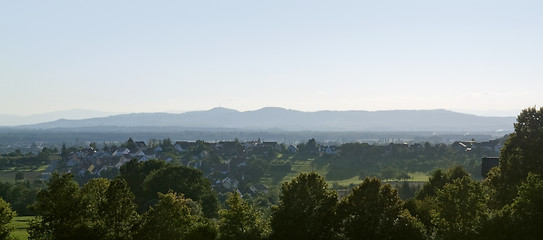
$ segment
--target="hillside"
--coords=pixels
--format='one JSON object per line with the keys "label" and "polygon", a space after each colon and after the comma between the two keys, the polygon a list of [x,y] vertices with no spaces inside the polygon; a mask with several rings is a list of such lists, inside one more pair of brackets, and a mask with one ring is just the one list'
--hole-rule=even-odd
{"label": "hillside", "polygon": [[138,113],[114,115],[106,117],[72,120],[63,119],[31,125],[22,125],[17,128],[36,129],[106,127],[120,126],[125,127],[171,127],[204,128],[239,129],[252,130],[264,130],[277,129],[289,131],[413,131],[468,132],[511,131],[516,118],[510,117],[484,117],[468,114],[459,113],[447,110],[401,110],[379,111],[327,111],[305,112],[280,108],[264,108],[253,111],[239,111],[223,108],[215,108],[207,111],[196,111],[177,114],[169,113]]}

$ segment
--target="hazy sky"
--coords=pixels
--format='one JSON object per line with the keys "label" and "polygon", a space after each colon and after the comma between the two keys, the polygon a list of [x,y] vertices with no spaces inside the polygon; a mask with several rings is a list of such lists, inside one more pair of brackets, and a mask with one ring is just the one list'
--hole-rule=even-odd
{"label": "hazy sky", "polygon": [[0,0],[0,114],[22,115],[79,108],[113,112],[152,112],[206,109],[220,106],[241,110],[253,110],[269,106],[274,106],[306,111],[329,110],[447,109],[481,112],[488,110],[519,110],[543,103],[543,1],[466,1],[416,0],[376,1],[157,1],[18,1]]}

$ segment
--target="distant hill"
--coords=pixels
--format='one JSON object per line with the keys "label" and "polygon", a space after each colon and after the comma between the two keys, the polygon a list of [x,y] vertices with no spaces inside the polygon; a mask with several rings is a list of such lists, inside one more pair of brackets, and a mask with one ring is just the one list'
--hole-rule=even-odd
{"label": "distant hill", "polygon": [[25,116],[12,115],[0,114],[0,126],[12,126],[19,125],[36,124],[46,122],[54,121],[62,118],[76,120],[81,119],[85,119],[93,117],[104,117],[114,115],[117,113],[111,113],[91,110],[79,109],[71,109],[73,110],[51,112],[47,113],[38,114],[34,114]]}
{"label": "distant hill", "polygon": [[169,113],[138,113],[114,115],[106,117],[91,118],[78,120],[70,120],[64,119],[36,124],[18,126],[18,128],[35,129],[74,128],[105,127],[173,127],[260,130],[313,131],[414,131],[461,132],[489,132],[498,131],[511,132],[516,119],[512,117],[484,117],[468,114],[459,113],[447,110],[401,110],[379,111],[327,111],[307,112],[278,108],[269,107],[253,111],[240,111],[223,108],[216,108],[205,111],[195,111],[177,114]]}

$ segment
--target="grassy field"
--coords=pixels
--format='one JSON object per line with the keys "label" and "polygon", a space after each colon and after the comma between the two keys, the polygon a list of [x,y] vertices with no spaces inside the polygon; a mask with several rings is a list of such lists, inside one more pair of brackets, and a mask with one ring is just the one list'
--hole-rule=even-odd
{"label": "grassy field", "polygon": [[[290,172],[286,174],[273,173],[269,176],[265,176],[262,180],[264,184],[269,185],[279,185],[284,182],[287,182],[298,176],[299,173],[304,172],[309,172],[314,171],[318,173],[323,177],[327,175],[328,171],[328,167],[315,167],[313,163],[313,159],[303,160],[295,160],[291,159],[292,163],[292,168]],[[342,186],[348,186],[352,184],[356,185],[362,182],[362,181],[358,176],[354,176],[346,179],[334,180],[326,180],[330,185],[335,184]],[[413,173],[409,173],[410,179],[406,181],[412,182],[416,182],[421,183],[427,182],[429,177],[426,173],[418,172]],[[395,183],[399,181],[394,180],[390,180],[390,182]],[[387,179],[383,182],[389,182]]]}
{"label": "grassy field", "polygon": [[18,173],[23,173],[24,175],[24,180],[31,182],[35,180],[40,180],[42,173],[47,167],[49,165],[40,165],[42,166],[27,167],[23,167],[11,168],[0,170],[0,182],[6,182],[13,183],[17,180],[15,180],[15,175]]}
{"label": "grassy field", "polygon": [[34,171],[23,171],[15,170],[11,171],[3,170],[5,171],[0,171],[0,182],[6,182],[13,183],[16,181],[15,178],[15,174],[18,172],[22,172],[24,175],[24,180],[31,182],[35,180],[39,180],[41,178],[42,172]]}
{"label": "grassy field", "polygon": [[32,216],[18,216],[17,218],[16,216],[12,222],[13,227],[14,225],[14,229],[11,233],[11,236],[15,238],[13,239],[20,240],[24,240],[28,239],[28,235],[27,230],[29,225],[29,221],[35,217]]}

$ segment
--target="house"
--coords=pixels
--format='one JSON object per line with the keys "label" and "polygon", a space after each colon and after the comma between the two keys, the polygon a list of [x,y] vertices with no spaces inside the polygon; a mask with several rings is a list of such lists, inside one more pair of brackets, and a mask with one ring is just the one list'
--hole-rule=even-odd
{"label": "house", "polygon": [[144,156],[146,156],[146,155],[143,150],[140,149],[140,150],[131,151],[130,154],[131,157],[136,158],[140,158]]}
{"label": "house", "polygon": [[116,157],[120,157],[120,156],[129,154],[130,152],[131,151],[127,148],[120,148],[115,151],[114,151],[112,155]]}
{"label": "house", "polygon": [[337,148],[332,146],[327,146],[323,151],[325,154],[332,155],[337,153]]}
{"label": "house", "polygon": [[66,166],[69,167],[75,167],[79,165],[79,159],[75,157],[76,158],[69,158],[66,163]]}
{"label": "house", "polygon": [[130,161],[131,159],[131,157],[127,154],[123,155],[119,158],[118,164],[117,162],[116,166],[119,165],[119,167],[124,164]]}
{"label": "house", "polygon": [[145,155],[138,159],[138,162],[145,162],[153,158],[148,157],[150,156]]}
{"label": "house", "polygon": [[140,141],[136,141],[135,144],[137,149],[142,150],[146,150],[147,148],[146,144],[144,143],[146,142]]}
{"label": "house", "polygon": [[227,177],[221,181],[222,185],[227,189],[231,190],[236,189],[238,188],[239,182],[236,180],[232,179],[228,177]]}
{"label": "house", "polygon": [[294,153],[298,152],[298,151],[297,147],[292,144],[290,145],[289,145],[287,149],[290,153]]}
{"label": "house", "polygon": [[458,151],[470,151],[472,150],[473,144],[475,142],[469,141],[457,141],[452,144],[452,147]]}
{"label": "house", "polygon": [[186,151],[195,146],[195,142],[180,141],[176,141],[176,143],[174,145],[174,149],[180,152]]}
{"label": "house", "polygon": [[157,146],[154,150],[155,153],[162,152],[163,150],[161,146]]}
{"label": "house", "polygon": [[262,184],[257,184],[255,185],[250,187],[250,189],[253,193],[257,193],[261,192],[265,194],[267,194],[269,189],[268,187]]}

